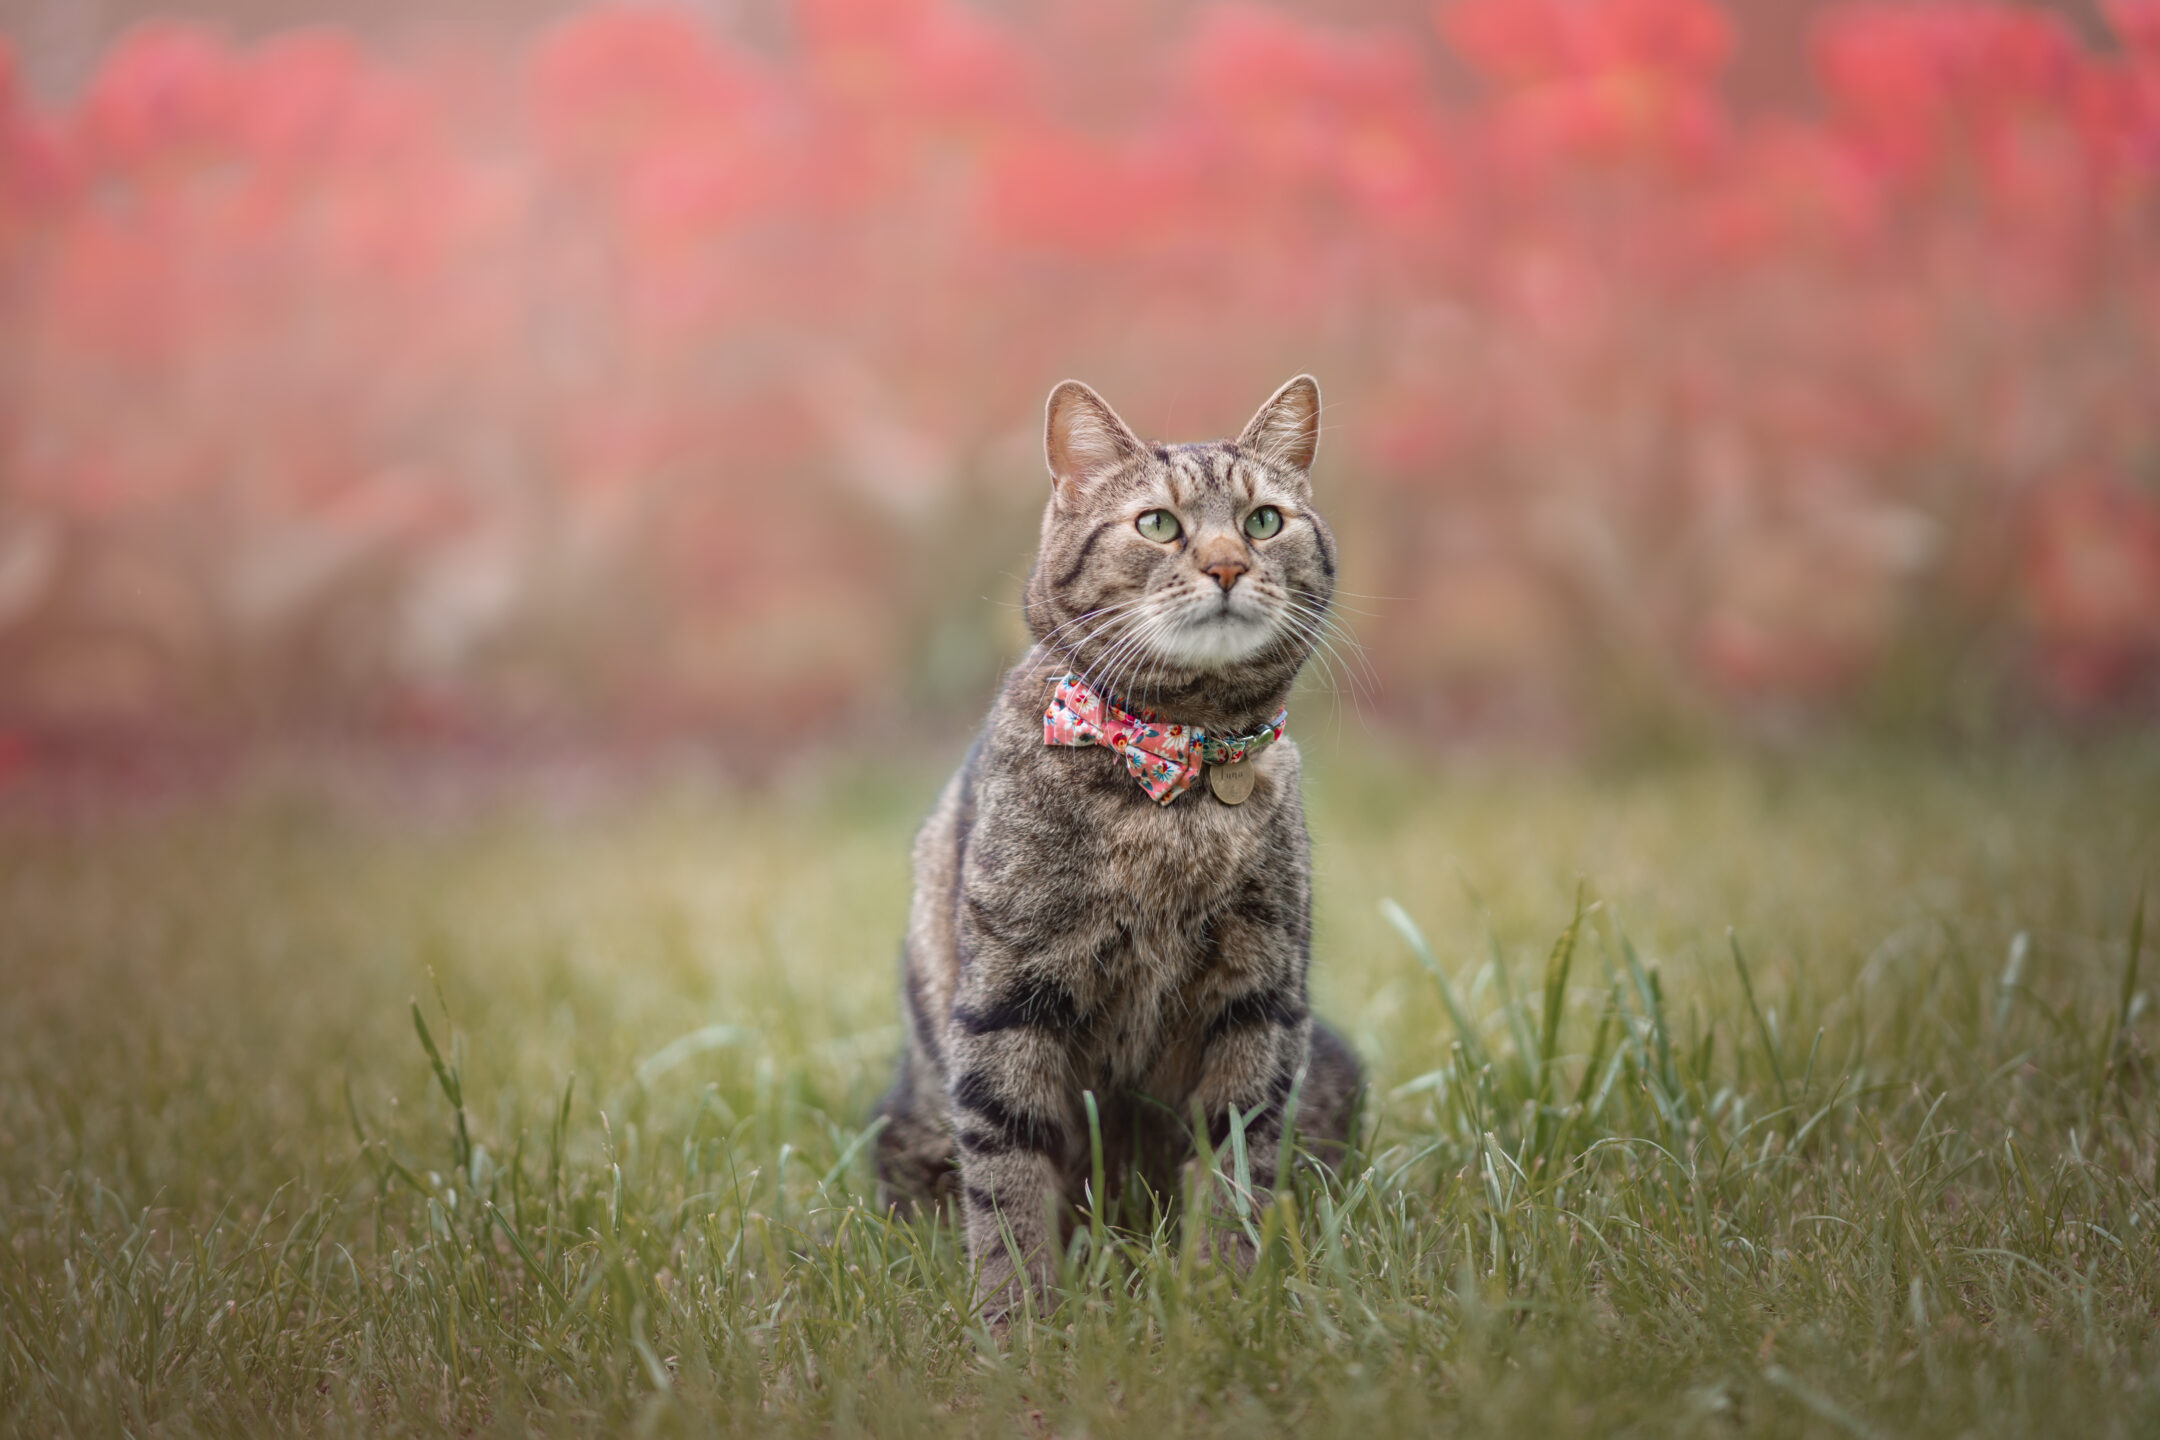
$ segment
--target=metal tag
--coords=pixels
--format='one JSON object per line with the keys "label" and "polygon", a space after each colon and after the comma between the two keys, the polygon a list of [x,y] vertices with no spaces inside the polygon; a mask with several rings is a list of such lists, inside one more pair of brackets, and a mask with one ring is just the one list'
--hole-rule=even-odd
{"label": "metal tag", "polygon": [[1207,777],[1211,789],[1218,800],[1229,805],[1238,805],[1245,801],[1252,792],[1256,782],[1255,768],[1249,758],[1232,764],[1216,764],[1208,766]]}

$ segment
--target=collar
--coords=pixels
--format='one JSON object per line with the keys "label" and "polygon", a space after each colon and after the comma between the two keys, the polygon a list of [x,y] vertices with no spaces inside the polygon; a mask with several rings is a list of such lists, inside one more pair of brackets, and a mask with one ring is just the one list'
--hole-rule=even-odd
{"label": "collar", "polygon": [[1150,713],[1133,714],[1117,707],[1074,674],[1059,678],[1044,714],[1044,744],[1075,747],[1100,745],[1120,753],[1137,782],[1158,803],[1167,805],[1185,792],[1199,778],[1205,765],[1237,766],[1283,736],[1288,710],[1280,710],[1268,727],[1247,736],[1210,736],[1194,727],[1160,722]]}

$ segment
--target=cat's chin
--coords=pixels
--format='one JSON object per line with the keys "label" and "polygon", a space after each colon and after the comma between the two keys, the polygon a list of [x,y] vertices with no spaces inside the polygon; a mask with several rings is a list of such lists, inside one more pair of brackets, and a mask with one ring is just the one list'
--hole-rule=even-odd
{"label": "cat's chin", "polygon": [[1266,649],[1276,640],[1276,626],[1263,616],[1218,611],[1196,620],[1176,624],[1150,646],[1163,660],[1186,669],[1200,671],[1224,671],[1249,661]]}

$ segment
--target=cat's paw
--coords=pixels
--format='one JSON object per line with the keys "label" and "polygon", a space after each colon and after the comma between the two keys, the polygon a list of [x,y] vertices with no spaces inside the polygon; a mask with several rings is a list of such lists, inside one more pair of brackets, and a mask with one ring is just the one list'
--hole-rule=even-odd
{"label": "cat's paw", "polygon": [[1054,1277],[1045,1266],[1034,1275],[1016,1268],[1008,1255],[998,1255],[984,1262],[978,1269],[975,1286],[976,1305],[975,1314],[994,1339],[1002,1343],[1014,1324],[1031,1304],[1038,1315],[1046,1314],[1055,1302],[1052,1286]]}
{"label": "cat's paw", "polygon": [[1015,1268],[1009,1257],[997,1254],[978,1267],[975,1286],[976,1314],[995,1337],[1001,1340],[1009,1330],[1012,1321],[1024,1306],[1028,1288],[1026,1280]]}
{"label": "cat's paw", "polygon": [[1241,1231],[1218,1234],[1208,1246],[1209,1257],[1213,1263],[1230,1269],[1240,1276],[1250,1274],[1257,1261],[1257,1248],[1252,1239]]}

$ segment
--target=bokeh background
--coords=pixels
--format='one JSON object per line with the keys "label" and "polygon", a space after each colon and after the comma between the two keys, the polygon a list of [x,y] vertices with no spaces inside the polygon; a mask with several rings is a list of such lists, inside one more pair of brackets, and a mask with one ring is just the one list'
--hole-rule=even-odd
{"label": "bokeh background", "polygon": [[1143,432],[1182,439],[1230,433],[1281,378],[1311,369],[1329,396],[1319,492],[1344,541],[1347,619],[1364,645],[1333,676],[1366,726],[1415,741],[1587,746],[1652,737],[2117,730],[2160,715],[2160,5],[1639,0],[1144,4],[1131,0],[760,0],[704,5],[8,2],[0,28],[0,776],[145,742],[247,746],[270,739],[708,741],[747,764],[878,734],[956,734],[1024,640],[1014,604],[1042,499],[1040,399],[1065,374],[1093,381]]}

